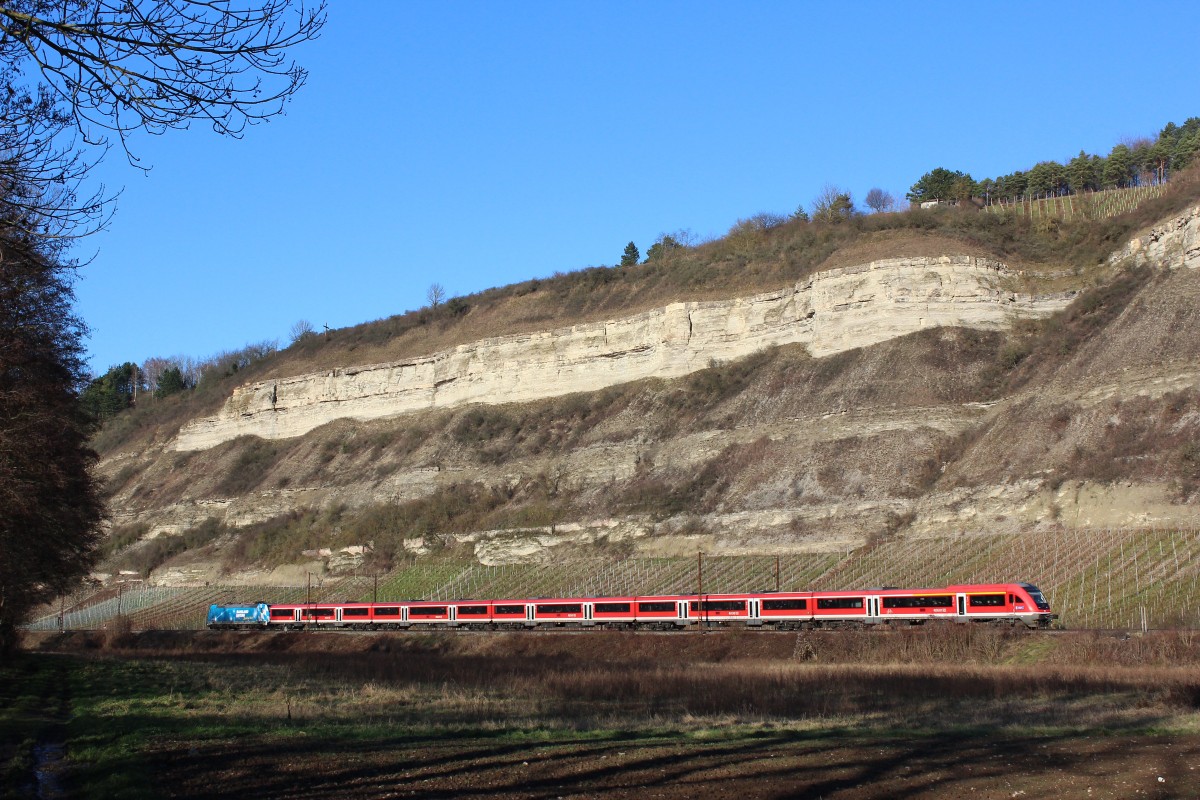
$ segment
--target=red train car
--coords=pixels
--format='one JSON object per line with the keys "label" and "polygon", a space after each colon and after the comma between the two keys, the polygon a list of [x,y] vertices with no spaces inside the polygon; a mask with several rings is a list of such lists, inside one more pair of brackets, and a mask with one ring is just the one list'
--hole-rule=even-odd
{"label": "red train car", "polygon": [[628,628],[679,629],[697,626],[768,628],[781,629],[859,627],[879,625],[915,625],[937,620],[1023,624],[1032,628],[1047,627],[1056,617],[1039,588],[1028,583],[970,584],[914,589],[887,587],[850,591],[776,592],[729,594],[476,600],[271,604],[267,628],[433,629],[446,628],[498,629],[503,628]]}

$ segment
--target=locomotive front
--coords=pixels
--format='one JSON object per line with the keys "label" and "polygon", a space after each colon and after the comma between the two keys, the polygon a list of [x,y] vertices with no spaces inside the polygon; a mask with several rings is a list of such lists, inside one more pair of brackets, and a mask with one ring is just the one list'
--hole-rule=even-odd
{"label": "locomotive front", "polygon": [[1048,628],[1054,620],[1058,618],[1057,614],[1052,613],[1050,605],[1041,591],[1037,586],[1029,583],[1018,583],[1017,586],[1019,590],[1016,594],[1017,603],[1014,608],[1028,627]]}

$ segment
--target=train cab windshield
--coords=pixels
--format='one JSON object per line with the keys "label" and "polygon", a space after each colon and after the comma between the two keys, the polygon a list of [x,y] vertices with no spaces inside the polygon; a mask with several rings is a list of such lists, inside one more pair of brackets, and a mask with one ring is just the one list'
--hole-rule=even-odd
{"label": "train cab windshield", "polygon": [[1039,610],[1048,611],[1051,607],[1039,588],[1026,583],[1025,588],[1031,599]]}

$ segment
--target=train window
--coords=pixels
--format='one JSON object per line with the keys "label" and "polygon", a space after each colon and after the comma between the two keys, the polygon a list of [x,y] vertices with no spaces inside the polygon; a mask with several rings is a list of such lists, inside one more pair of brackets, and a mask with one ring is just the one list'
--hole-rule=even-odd
{"label": "train window", "polygon": [[336,615],[334,609],[317,608],[319,609],[307,609],[306,614],[311,618],[323,619],[328,618],[332,618]]}
{"label": "train window", "polygon": [[674,602],[669,601],[663,602],[638,602],[638,613],[668,612],[676,612],[676,606]]}
{"label": "train window", "polygon": [[362,617],[369,616],[370,609],[364,607],[362,608],[347,608],[343,609],[343,617]]}
{"label": "train window", "polygon": [[807,601],[804,599],[766,599],[762,601],[762,610],[767,611],[802,610],[807,609]]}
{"label": "train window", "polygon": [[375,616],[400,616],[400,611],[399,607],[375,607]]}
{"label": "train window", "polygon": [[581,604],[540,604],[536,607],[538,613],[545,614],[558,614],[581,613]]}
{"label": "train window", "polygon": [[446,614],[446,606],[428,607],[415,607],[409,606],[409,616],[441,616]]}
{"label": "train window", "polygon": [[1005,606],[1005,594],[980,594],[978,595],[968,595],[968,601],[970,606],[975,607]]}
{"label": "train window", "polygon": [[487,606],[476,606],[457,606],[458,616],[469,615],[487,615]]}
{"label": "train window", "polygon": [[1026,585],[1026,590],[1036,606],[1039,610],[1049,611],[1050,607],[1043,594],[1036,586]]}
{"label": "train window", "polygon": [[515,615],[524,615],[525,611],[525,607],[522,605],[496,605],[494,611],[495,614]]}
{"label": "train window", "polygon": [[597,613],[628,613],[631,607],[631,603],[596,603],[593,610]]}
{"label": "train window", "polygon": [[293,609],[289,608],[272,608],[270,612],[270,617],[278,619],[280,618],[291,619],[293,616]]}
{"label": "train window", "polygon": [[[703,602],[703,611],[746,611],[746,606],[745,601],[716,601],[711,600]],[[694,612],[700,610],[700,605],[696,600],[689,603],[690,610]]]}
{"label": "train window", "polygon": [[[818,598],[817,603],[817,609],[852,609],[863,608],[863,598],[859,597],[845,597],[841,598]],[[885,598],[885,607],[886,601],[890,598]]]}
{"label": "train window", "polygon": [[891,597],[883,597],[883,608],[909,608],[932,607],[950,607],[954,604],[951,595],[936,595],[931,596]]}

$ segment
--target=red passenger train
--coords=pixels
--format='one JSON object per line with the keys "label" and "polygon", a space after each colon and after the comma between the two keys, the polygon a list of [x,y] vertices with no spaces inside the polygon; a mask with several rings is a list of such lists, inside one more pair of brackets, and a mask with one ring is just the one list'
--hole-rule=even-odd
{"label": "red passenger train", "polygon": [[236,615],[228,612],[247,607],[211,606],[208,619],[209,628],[322,629],[530,629],[534,628],[643,629],[678,630],[696,626],[789,629],[860,627],[879,625],[918,625],[934,620],[1023,624],[1031,628],[1047,628],[1056,617],[1041,591],[1030,583],[954,585],[919,589],[880,588],[857,591],[761,592],[756,593],[610,597],[430,601],[258,604],[250,608],[258,612]]}

